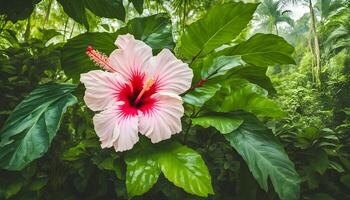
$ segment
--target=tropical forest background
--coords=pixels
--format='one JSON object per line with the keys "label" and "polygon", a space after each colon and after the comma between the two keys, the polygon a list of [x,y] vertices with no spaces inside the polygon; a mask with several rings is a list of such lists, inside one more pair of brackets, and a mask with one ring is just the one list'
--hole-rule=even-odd
{"label": "tropical forest background", "polygon": [[[350,0],[263,0],[259,1],[203,0],[0,0],[0,199],[20,200],[25,199],[147,199],[160,200],[164,199],[271,200],[275,199],[350,200]],[[152,172],[139,180],[130,178],[130,169],[150,170],[136,154],[142,154],[145,160],[152,157],[140,148],[131,153],[117,153],[110,149],[101,149],[92,124],[93,112],[86,107],[83,100],[84,88],[79,82],[79,75],[97,67],[86,57],[85,50],[89,44],[107,55],[114,49],[114,41],[118,34],[130,33],[150,45],[155,53],[164,48],[169,48],[181,59],[188,63],[195,73],[194,84],[205,76],[207,83],[184,96],[186,115],[183,122],[184,132],[174,139],[187,147],[179,148],[167,157],[171,160],[160,159],[169,166],[161,164],[162,174],[153,181]],[[224,114],[219,119],[210,115],[198,116],[199,112],[206,109]],[[41,121],[44,113],[55,112],[56,122]],[[210,178],[193,179],[198,171],[205,173],[208,168]],[[188,170],[177,174],[171,170],[183,170],[181,163],[187,163]],[[224,20],[237,20],[232,24],[222,25]],[[203,49],[196,51],[197,44],[203,44]],[[38,150],[24,151],[31,145]],[[49,104],[45,97],[54,99]],[[40,110],[42,105],[47,105],[46,110]],[[35,128],[27,129],[28,122]],[[180,157],[169,158],[174,153]],[[195,29],[202,24],[202,30]],[[195,155],[201,155],[200,162]],[[60,92],[65,95],[57,97]]]}

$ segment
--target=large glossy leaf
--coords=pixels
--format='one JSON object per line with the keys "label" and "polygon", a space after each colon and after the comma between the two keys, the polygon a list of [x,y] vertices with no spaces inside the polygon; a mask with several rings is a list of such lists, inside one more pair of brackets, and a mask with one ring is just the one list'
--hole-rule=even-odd
{"label": "large glossy leaf", "polygon": [[0,15],[4,15],[10,20],[13,22],[17,22],[18,20],[22,20],[28,18],[31,14],[33,12],[35,5],[41,0],[19,0],[15,1],[11,0],[0,0]]}
{"label": "large glossy leaf", "polygon": [[167,48],[171,49],[174,45],[172,37],[171,24],[170,20],[164,13],[143,18],[137,18],[130,20],[126,27],[122,28],[115,33],[85,33],[73,38],[66,43],[63,49],[61,59],[62,67],[68,77],[72,78],[76,82],[78,82],[81,73],[87,72],[93,69],[98,69],[85,53],[88,45],[92,45],[96,49],[108,55],[115,49],[117,48],[114,44],[118,34],[124,34],[129,33],[134,35],[136,39],[139,39],[150,45],[155,52],[159,51],[163,48]]}
{"label": "large glossy leaf", "polygon": [[223,134],[225,134],[230,133],[235,130],[243,123],[243,119],[235,114],[229,113],[215,113],[211,112],[213,113],[207,113],[192,119],[192,123],[195,125],[199,125],[205,128],[213,127]]}
{"label": "large glossy leaf", "polygon": [[177,186],[183,188],[186,192],[200,196],[205,197],[209,194],[213,194],[213,189],[211,183],[211,177],[207,167],[200,155],[195,151],[185,146],[175,143],[171,143],[171,144],[164,146],[162,150],[160,151],[158,161],[160,166],[163,173],[166,178]]}
{"label": "large glossy leaf", "polygon": [[249,83],[245,81],[236,80],[226,82],[222,88],[216,93],[214,97],[209,100],[206,105],[207,105],[208,109],[212,110],[216,112],[226,112],[242,110],[253,113],[260,116],[273,117],[277,118],[285,116],[285,114],[280,108],[277,103],[267,97],[267,93],[261,89],[261,88],[254,84]]}
{"label": "large glossy leaf", "polygon": [[146,152],[141,149],[141,151],[136,150],[128,153],[125,160],[127,165],[126,180],[126,184],[128,195],[131,198],[135,196],[141,195],[150,190],[157,181],[159,176],[161,172],[155,152],[149,149],[148,148],[149,152]]}
{"label": "large glossy leaf", "polygon": [[258,66],[266,67],[271,65],[280,64],[295,64],[294,58],[293,60],[292,55],[294,51],[294,47],[289,44],[281,37],[271,34],[263,34],[259,33],[254,35],[246,41],[239,44],[239,45],[222,50],[224,55],[240,55],[245,62]]}
{"label": "large glossy leaf", "polygon": [[89,26],[87,18],[86,9],[88,9],[97,16],[109,18],[114,18],[122,20],[126,19],[125,18],[125,9],[124,9],[122,0],[73,0],[75,1],[69,0],[58,0],[58,1],[62,6],[65,12],[72,18],[76,21],[84,25],[89,30]]}
{"label": "large glossy leaf", "polygon": [[59,127],[60,121],[68,106],[75,104],[77,100],[71,93],[75,88],[77,86],[71,84],[49,83],[48,84],[40,85],[27,96],[15,109],[6,122],[0,133],[1,138],[0,147],[0,167],[4,169],[13,170],[20,170],[32,161],[42,156],[48,149]]}
{"label": "large glossy leaf", "polygon": [[161,171],[168,180],[177,186],[182,188],[187,192],[196,195],[205,197],[213,193],[210,174],[206,165],[199,154],[194,150],[175,142],[167,141],[156,145],[152,144],[148,141],[141,139],[141,142],[133,150],[128,152],[126,157],[127,171],[126,182],[128,193],[130,197],[143,194],[149,190],[156,182]]}
{"label": "large glossy leaf", "polygon": [[244,123],[236,130],[231,133],[225,135],[225,137],[236,150],[244,159],[253,175],[261,187],[266,191],[268,190],[268,177],[271,181],[274,189],[282,200],[298,200],[300,190],[299,181],[299,176],[296,171],[293,164],[289,159],[282,146],[270,130],[267,129],[258,119],[253,116],[246,116],[244,119]]}
{"label": "large glossy leaf", "polygon": [[181,38],[181,45],[180,52],[186,59],[191,59],[205,55],[224,44],[228,43],[238,36],[240,33],[247,25],[252,18],[254,12],[258,4],[254,4],[234,3],[230,3],[219,5],[212,8],[200,19],[189,26],[184,34]]}

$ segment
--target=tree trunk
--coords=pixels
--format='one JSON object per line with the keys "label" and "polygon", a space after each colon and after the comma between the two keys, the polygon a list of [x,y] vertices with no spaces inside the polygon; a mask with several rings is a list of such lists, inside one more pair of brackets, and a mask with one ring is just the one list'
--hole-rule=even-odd
{"label": "tree trunk", "polygon": [[27,20],[27,23],[26,28],[24,34],[24,40],[27,42],[29,40],[31,29],[31,16],[29,16]]}
{"label": "tree trunk", "polygon": [[276,35],[279,35],[278,31],[278,27],[276,23],[275,25]]}
{"label": "tree trunk", "polygon": [[310,0],[309,1],[309,7],[311,18],[311,29],[313,34],[314,40],[314,50],[316,61],[316,81],[319,86],[321,83],[320,79],[321,71],[320,51],[319,45],[318,36],[316,28],[316,20],[314,10],[312,5],[312,1]]}
{"label": "tree trunk", "polygon": [[45,19],[43,24],[43,28],[44,28],[48,20],[50,15],[51,9],[53,2],[53,0],[50,0],[48,5],[46,14]]}
{"label": "tree trunk", "polygon": [[[312,43],[311,39],[312,41],[311,25],[310,23],[308,34],[307,36],[308,46],[308,47],[310,51],[310,52],[313,56],[315,55],[313,49]],[[312,82],[315,82],[316,80],[315,67],[314,63],[315,59],[314,58],[310,61],[312,62],[311,64],[311,68]]]}

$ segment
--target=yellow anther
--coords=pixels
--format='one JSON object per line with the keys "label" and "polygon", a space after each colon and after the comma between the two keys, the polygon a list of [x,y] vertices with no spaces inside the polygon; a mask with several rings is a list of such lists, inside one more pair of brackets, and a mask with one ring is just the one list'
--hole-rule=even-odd
{"label": "yellow anther", "polygon": [[152,78],[147,80],[145,81],[147,82],[145,82],[142,90],[137,97],[135,101],[135,104],[138,104],[140,100],[144,93],[150,89],[154,83],[156,81]]}

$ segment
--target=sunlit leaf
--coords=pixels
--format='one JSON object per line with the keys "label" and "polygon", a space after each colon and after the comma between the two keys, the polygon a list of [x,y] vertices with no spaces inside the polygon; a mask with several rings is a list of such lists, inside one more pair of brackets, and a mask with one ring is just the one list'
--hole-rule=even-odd
{"label": "sunlit leaf", "polygon": [[180,53],[186,58],[190,60],[200,56],[206,55],[222,45],[228,43],[234,39],[247,25],[252,18],[255,10],[258,4],[253,4],[235,3],[229,3],[215,6],[209,10],[202,18],[195,22],[190,25],[186,30],[185,34],[181,38],[181,42]]}
{"label": "sunlit leaf", "polygon": [[192,119],[193,124],[195,125],[199,125],[205,128],[213,127],[223,134],[231,133],[231,132],[235,130],[243,123],[243,119],[236,115],[237,114],[227,113],[207,113]]}
{"label": "sunlit leaf", "polygon": [[216,93],[214,97],[209,100],[206,104],[207,108],[216,112],[224,112],[237,111],[242,110],[250,112],[260,116],[273,117],[279,118],[285,116],[285,114],[280,108],[277,103],[267,97],[265,92],[261,88],[256,85],[249,83],[245,81],[238,80],[236,81],[229,81]]}
{"label": "sunlit leaf", "polygon": [[128,153],[125,161],[127,165],[126,180],[126,184],[128,195],[131,198],[135,196],[141,195],[150,190],[157,181],[159,176],[161,172],[156,155],[152,151],[151,149],[140,151],[135,151]]}
{"label": "sunlit leaf", "polygon": [[183,188],[186,192],[200,196],[205,197],[209,194],[214,194],[213,189],[211,183],[211,177],[209,173],[208,169],[205,163],[199,154],[195,151],[185,146],[175,143],[167,145],[160,151],[158,160],[161,170],[166,178],[177,186]]}
{"label": "sunlit leaf", "polygon": [[223,55],[240,55],[245,62],[258,66],[265,67],[277,64],[295,64],[294,58],[293,60],[292,55],[294,51],[294,47],[289,44],[281,37],[271,34],[263,34],[259,33],[254,35],[246,41],[241,43],[236,46],[225,49],[222,52]]}

